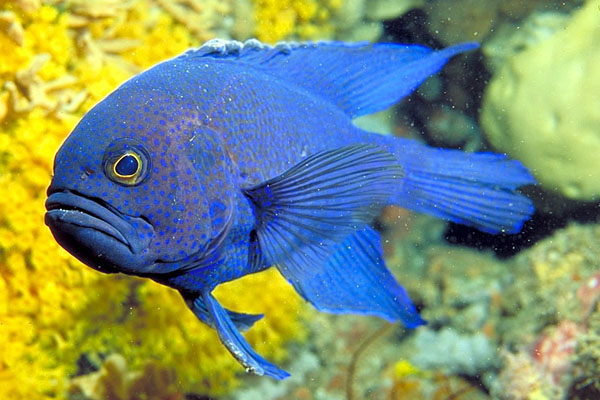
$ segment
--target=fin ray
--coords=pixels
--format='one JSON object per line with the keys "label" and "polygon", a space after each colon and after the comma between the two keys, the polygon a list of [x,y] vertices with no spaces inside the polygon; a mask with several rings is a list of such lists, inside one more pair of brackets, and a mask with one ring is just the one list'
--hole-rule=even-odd
{"label": "fin ray", "polygon": [[[258,221],[257,230],[260,246],[269,262],[275,264],[284,259],[293,251],[300,251],[312,244],[318,244],[325,240],[340,241],[360,226],[370,223],[388,202],[390,194],[400,183],[400,179],[403,173],[393,155],[374,145],[352,145],[312,155],[279,176],[245,191],[254,205]],[[299,191],[293,189],[299,185],[306,188]]]}
{"label": "fin ray", "polygon": [[[202,297],[198,297],[197,295],[191,295],[182,293],[182,295],[186,304],[196,316],[199,319],[204,323],[213,328],[215,328],[215,323]],[[245,331],[252,327],[255,322],[263,318],[264,314],[246,314],[224,309],[227,314],[238,330]]]}
{"label": "fin ray", "polygon": [[205,292],[202,296],[203,301],[206,306],[208,311],[214,322],[215,328],[221,341],[226,348],[247,371],[259,375],[267,375],[275,379],[280,380],[285,379],[290,374],[269,362],[256,353],[245,339],[240,333],[226,311],[209,292]]}
{"label": "fin ray", "polygon": [[429,148],[419,143],[402,139],[395,141],[395,152],[406,172],[403,184],[392,198],[392,203],[418,212],[422,212],[455,222],[475,227],[485,232],[492,233],[504,232],[515,233],[521,229],[523,222],[533,214],[534,208],[531,200],[517,191],[518,187],[535,183],[535,180],[526,168],[516,160],[507,159],[505,155],[486,153],[476,153],[468,154],[454,150]]}
{"label": "fin ray", "polygon": [[373,229],[367,226],[351,234],[342,243],[328,243],[328,247],[321,246],[299,254],[295,253],[278,265],[278,269],[294,287],[299,294],[319,310],[334,313],[354,313],[378,316],[392,322],[400,320],[406,327],[413,328],[424,323],[406,293],[386,267],[382,255],[379,234]]}
{"label": "fin ray", "polygon": [[296,43],[279,43],[272,47],[253,39],[244,43],[214,39],[197,49],[186,53],[180,57],[210,57],[229,60],[233,62],[244,63],[273,76],[294,84],[336,105],[352,118],[367,114],[387,108],[411,92],[426,79],[440,70],[450,57],[478,47],[477,43],[464,43],[437,51],[422,46],[385,43],[371,44],[367,42],[351,43],[338,42]]}

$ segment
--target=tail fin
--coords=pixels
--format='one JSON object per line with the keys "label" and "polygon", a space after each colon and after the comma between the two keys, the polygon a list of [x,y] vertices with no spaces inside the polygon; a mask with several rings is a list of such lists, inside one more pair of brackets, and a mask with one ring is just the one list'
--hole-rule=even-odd
{"label": "tail fin", "polygon": [[475,227],[483,232],[494,233],[502,232],[513,233],[520,231],[523,222],[530,218],[534,210],[532,201],[517,191],[517,187],[537,183],[532,175],[519,161],[507,159],[505,155],[489,153],[478,153],[470,154],[455,150],[429,148],[419,143],[408,140],[397,140],[394,151],[401,161],[406,173],[405,180],[399,193],[393,197],[393,203],[412,210],[429,214],[451,221]]}

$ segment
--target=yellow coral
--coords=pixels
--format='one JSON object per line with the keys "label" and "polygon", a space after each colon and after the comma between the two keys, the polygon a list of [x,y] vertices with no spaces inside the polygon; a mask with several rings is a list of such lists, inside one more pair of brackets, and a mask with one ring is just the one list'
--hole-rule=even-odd
{"label": "yellow coral", "polygon": [[557,254],[551,254],[544,258],[539,258],[532,260],[533,268],[535,273],[541,284],[545,287],[550,287],[554,285],[566,276],[571,276],[582,270],[582,265],[585,261],[583,256],[579,253],[575,252],[571,252],[558,257]]}
{"label": "yellow coral", "polygon": [[430,377],[432,373],[429,373],[420,369],[411,363],[407,360],[401,360],[396,363],[394,370],[396,379],[402,379],[413,376],[422,377]]}
{"label": "yellow coral", "polygon": [[54,393],[60,390],[70,366],[60,363],[56,351],[65,339],[64,332],[74,325],[72,314],[87,298],[82,284],[97,279],[92,271],[85,271],[60,249],[43,225],[44,199],[44,190],[49,177],[53,151],[69,128],[69,123],[45,118],[38,109],[25,116],[3,125],[0,131],[0,184],[9,189],[0,198],[0,237],[0,280],[5,289],[4,303],[0,308],[0,335],[6,343],[0,356],[0,382],[7,382],[0,386],[0,398],[42,398],[42,394]]}
{"label": "yellow coral", "polygon": [[173,26],[174,23],[171,17],[161,14],[152,29],[147,35],[143,36],[143,44],[122,55],[137,65],[147,67],[171,57],[175,54],[179,54],[191,47],[198,45],[196,41],[192,39],[190,35],[183,26],[179,25]]}
{"label": "yellow coral", "polygon": [[333,26],[329,20],[333,12],[341,7],[341,1],[319,2],[312,0],[254,0],[255,8],[256,37],[260,40],[269,43],[273,43],[288,38],[307,39],[311,40],[327,38],[333,34]]}
{"label": "yellow coral", "polygon": [[48,6],[42,6],[38,11],[31,23],[26,27],[25,34],[25,46],[29,48],[31,54],[49,53],[51,57],[49,61],[40,72],[41,76],[44,80],[48,80],[56,78],[65,74],[69,60],[74,51],[74,46],[70,37],[67,31],[67,21],[65,15],[59,15],[55,8]]}
{"label": "yellow coral", "polygon": [[[84,352],[92,359],[114,353],[122,354],[133,369],[143,370],[150,364],[173,369],[181,390],[220,393],[233,388],[236,374],[244,372],[219,343],[215,333],[197,320],[174,291],[153,283],[118,275],[106,276],[83,266],[58,246],[43,223],[45,189],[50,179],[55,151],[84,112],[132,74],[162,59],[174,56],[195,43],[200,31],[196,26],[193,34],[150,0],[125,2],[103,1],[102,13],[88,1],[55,1],[42,5],[35,1],[8,2],[0,0],[0,7],[7,10],[7,21],[22,28],[23,39],[0,30],[0,78],[5,84],[0,99],[0,186],[5,189],[0,197],[0,336],[3,344],[0,353],[0,399],[55,399],[64,397],[69,376],[76,372],[76,361]],[[247,312],[265,312],[266,316],[246,336],[258,351],[278,362],[285,358],[284,341],[291,338],[302,338],[305,334],[300,322],[300,301],[291,288],[275,271],[267,271],[227,285],[217,291],[217,295],[227,307]]]}
{"label": "yellow coral", "polygon": [[[231,389],[235,386],[235,375],[244,371],[219,342],[216,333],[204,325],[190,312],[180,296],[176,291],[154,283],[126,277],[116,276],[98,282],[93,286],[94,294],[85,300],[86,305],[78,310],[74,318],[85,323],[78,323],[70,334],[70,343],[63,353],[68,359],[76,359],[80,353],[99,354],[118,353],[123,355],[133,369],[141,369],[152,359],[162,366],[176,369],[179,385],[189,391],[218,394]],[[256,350],[276,361],[281,361],[285,356],[284,340],[291,337],[302,338],[306,332],[298,322],[300,301],[289,284],[274,269],[263,273],[246,277],[218,288],[216,294],[225,306],[237,310],[254,313],[266,311],[264,321],[259,321],[245,336]],[[101,325],[91,325],[88,321],[102,321]],[[270,295],[264,296],[266,290]]]}

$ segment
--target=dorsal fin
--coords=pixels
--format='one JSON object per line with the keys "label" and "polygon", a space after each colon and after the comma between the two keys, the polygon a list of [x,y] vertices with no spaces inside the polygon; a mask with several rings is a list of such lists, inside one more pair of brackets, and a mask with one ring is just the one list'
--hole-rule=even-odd
{"label": "dorsal fin", "polygon": [[283,42],[270,46],[253,39],[243,42],[215,39],[206,43],[197,49],[186,52],[180,57],[206,57],[226,59],[239,63],[243,63],[296,85],[335,104],[352,118],[384,109],[397,102],[412,91],[427,78],[438,71],[450,57],[477,47],[477,43],[464,43],[437,51],[422,46],[385,43],[371,44],[367,42],[352,43],[336,42],[297,43]]}

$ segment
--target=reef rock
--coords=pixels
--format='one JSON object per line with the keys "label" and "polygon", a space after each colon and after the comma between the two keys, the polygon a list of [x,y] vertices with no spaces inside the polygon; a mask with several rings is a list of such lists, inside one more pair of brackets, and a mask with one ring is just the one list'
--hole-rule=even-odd
{"label": "reef rock", "polygon": [[422,7],[425,1],[422,0],[367,0],[367,6],[365,10],[366,16],[369,20],[376,21],[387,20],[396,18],[402,15],[412,9]]}
{"label": "reef rock", "polygon": [[485,94],[481,118],[481,123],[489,140],[496,149],[505,152],[521,161],[530,168],[544,189],[557,192],[565,197],[576,200],[591,201],[600,199],[600,104],[598,95],[600,88],[600,36],[599,14],[596,2],[590,2],[574,14],[564,30],[560,30],[541,42],[506,59],[505,64],[496,72]]}

